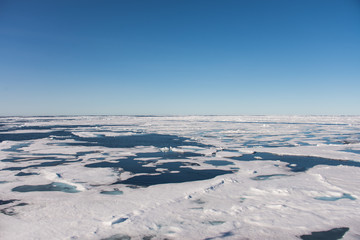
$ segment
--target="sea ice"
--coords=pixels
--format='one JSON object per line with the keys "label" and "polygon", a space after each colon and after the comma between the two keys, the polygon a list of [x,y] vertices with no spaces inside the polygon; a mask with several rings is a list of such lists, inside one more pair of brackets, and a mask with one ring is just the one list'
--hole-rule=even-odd
{"label": "sea ice", "polygon": [[313,239],[320,237],[330,239],[359,239],[360,233],[360,177],[360,117],[356,116],[166,116],[162,117],[146,116],[65,116],[61,117],[1,117],[0,142],[0,238],[5,240],[22,239],[145,239]]}

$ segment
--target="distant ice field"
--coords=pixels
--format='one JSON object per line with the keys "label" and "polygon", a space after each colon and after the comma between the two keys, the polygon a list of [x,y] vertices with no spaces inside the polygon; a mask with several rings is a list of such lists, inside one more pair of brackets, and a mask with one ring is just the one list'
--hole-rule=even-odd
{"label": "distant ice field", "polygon": [[360,239],[360,116],[70,116],[43,117],[0,117],[0,239],[153,239],[350,239]]}

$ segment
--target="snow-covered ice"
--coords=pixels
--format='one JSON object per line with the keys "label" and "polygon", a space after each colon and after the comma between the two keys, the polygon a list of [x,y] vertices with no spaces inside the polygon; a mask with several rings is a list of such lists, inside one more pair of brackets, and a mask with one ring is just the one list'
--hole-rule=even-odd
{"label": "snow-covered ice", "polygon": [[215,239],[310,239],[319,236],[348,239],[360,239],[360,116],[95,116],[51,117],[0,117],[0,239]]}

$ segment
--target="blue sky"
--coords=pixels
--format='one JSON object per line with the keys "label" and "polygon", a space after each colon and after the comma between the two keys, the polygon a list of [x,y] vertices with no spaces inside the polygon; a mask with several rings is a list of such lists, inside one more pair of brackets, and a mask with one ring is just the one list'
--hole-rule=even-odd
{"label": "blue sky", "polygon": [[158,114],[162,115],[205,114],[360,114],[360,1],[354,0],[189,0],[124,0],[112,1],[66,0],[56,1],[0,0],[0,115],[135,114]]}

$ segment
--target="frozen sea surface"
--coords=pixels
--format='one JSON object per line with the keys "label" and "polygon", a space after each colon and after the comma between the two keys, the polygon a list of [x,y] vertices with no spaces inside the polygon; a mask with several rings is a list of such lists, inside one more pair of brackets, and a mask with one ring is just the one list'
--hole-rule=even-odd
{"label": "frozen sea surface", "polygon": [[0,239],[240,239],[360,239],[360,117],[356,116],[194,116],[174,117],[136,116],[88,116],[64,117],[1,117],[0,123]]}

